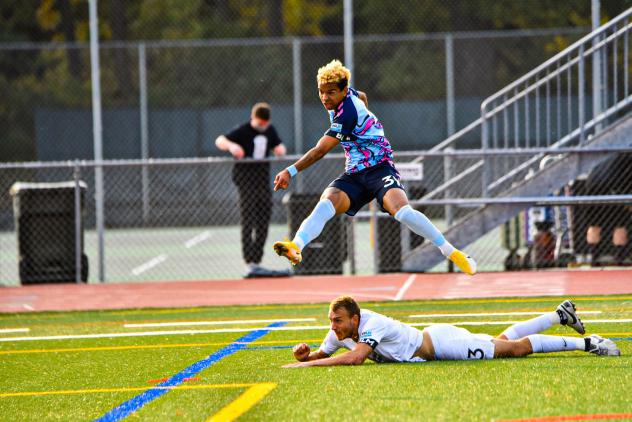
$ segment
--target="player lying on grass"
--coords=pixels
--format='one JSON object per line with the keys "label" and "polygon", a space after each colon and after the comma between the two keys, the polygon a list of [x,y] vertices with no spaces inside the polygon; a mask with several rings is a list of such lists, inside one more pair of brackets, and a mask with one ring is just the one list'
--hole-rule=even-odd
{"label": "player lying on grass", "polygon": [[318,70],[317,78],[320,100],[329,114],[331,126],[315,145],[294,164],[275,175],[274,190],[287,189],[293,177],[319,160],[339,144],[343,147],[346,158],[345,171],[327,187],[313,211],[302,223],[292,241],[280,241],[273,244],[277,254],[287,257],[294,266],[302,261],[301,250],[321,233],[327,221],[337,215],[344,213],[353,216],[366,204],[376,199],[382,210],[388,213],[415,233],[429,240],[463,272],[472,275],[476,272],[476,261],[450,244],[426,216],[409,205],[407,196],[393,161],[393,152],[382,125],[374,114],[368,110],[368,101],[365,94],[350,87],[351,72],[337,59]]}
{"label": "player lying on grass", "polygon": [[[377,362],[418,362],[434,360],[461,360],[523,357],[533,353],[543,353],[579,350],[606,356],[619,356],[620,352],[614,342],[594,334],[585,338],[554,336],[537,334],[556,324],[569,326],[580,334],[586,333],[583,324],[576,314],[575,304],[568,300],[564,301],[554,311],[514,325],[495,338],[486,334],[474,334],[462,328],[447,324],[434,324],[420,331],[413,327],[375,312],[360,308],[351,296],[342,296],[331,302],[329,313],[331,328],[318,350],[312,352],[307,344],[301,343],[293,347],[293,354],[299,362],[283,366],[290,367],[348,365],[360,365],[367,359]],[[347,348],[349,352],[331,357],[339,348]]]}

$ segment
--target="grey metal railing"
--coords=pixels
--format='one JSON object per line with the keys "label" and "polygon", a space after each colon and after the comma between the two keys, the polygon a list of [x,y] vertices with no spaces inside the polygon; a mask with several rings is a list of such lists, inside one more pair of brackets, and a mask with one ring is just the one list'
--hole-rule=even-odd
{"label": "grey metal railing", "polygon": [[[481,149],[488,149],[548,147],[554,149],[570,145],[583,146],[606,126],[617,119],[630,103],[628,62],[629,58],[629,39],[631,8],[581,39],[525,75],[488,98],[481,105]],[[535,167],[543,157],[544,153],[538,153],[528,159],[514,162],[507,160],[488,159],[483,161],[481,179],[482,196],[497,195],[512,183],[523,179],[528,170],[537,171]],[[588,64],[592,65],[589,75]]]}

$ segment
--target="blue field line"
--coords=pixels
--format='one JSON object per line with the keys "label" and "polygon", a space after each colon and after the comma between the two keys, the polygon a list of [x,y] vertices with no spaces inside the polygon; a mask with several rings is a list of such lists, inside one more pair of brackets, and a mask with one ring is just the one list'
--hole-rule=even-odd
{"label": "blue field line", "polygon": [[171,389],[155,387],[174,387],[183,383],[185,379],[193,377],[198,373],[224,358],[246,348],[248,344],[259,339],[270,332],[269,328],[281,327],[287,323],[283,321],[279,321],[268,325],[266,328],[253,331],[243,336],[227,346],[210,355],[206,358],[195,363],[176,374],[166,381],[161,383],[137,396],[121,404],[95,421],[118,421],[128,416],[139,409],[146,404],[158,398],[167,393]]}
{"label": "blue field line", "polygon": [[632,341],[632,337],[609,337],[610,340],[615,341]]}

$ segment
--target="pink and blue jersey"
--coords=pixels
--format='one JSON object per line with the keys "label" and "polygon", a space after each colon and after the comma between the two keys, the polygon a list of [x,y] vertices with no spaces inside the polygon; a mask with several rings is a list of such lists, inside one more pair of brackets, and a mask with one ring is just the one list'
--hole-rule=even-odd
{"label": "pink and blue jersey", "polygon": [[393,166],[393,155],[391,146],[384,134],[383,126],[374,114],[368,110],[363,101],[359,98],[356,90],[349,88],[347,95],[335,110],[329,111],[331,125],[325,134],[339,140],[345,152],[346,160],[345,173],[356,173],[364,169],[386,162]]}

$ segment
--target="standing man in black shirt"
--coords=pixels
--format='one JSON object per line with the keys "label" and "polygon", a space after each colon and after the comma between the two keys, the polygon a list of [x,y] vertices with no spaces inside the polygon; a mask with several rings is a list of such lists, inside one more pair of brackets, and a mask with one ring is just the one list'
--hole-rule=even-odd
{"label": "standing man in black shirt", "polygon": [[269,167],[269,163],[252,161],[247,159],[259,160],[269,156],[271,152],[276,156],[285,156],[286,150],[276,130],[271,124],[271,110],[268,103],[258,103],[253,106],[250,121],[237,127],[227,134],[221,135],[216,139],[215,144],[220,150],[230,152],[237,161],[233,168],[232,178],[238,190],[240,199],[242,254],[248,268],[246,278],[259,277],[288,276],[287,272],[272,271],[259,266],[263,256],[264,245],[267,237],[272,205],[272,196]]}

